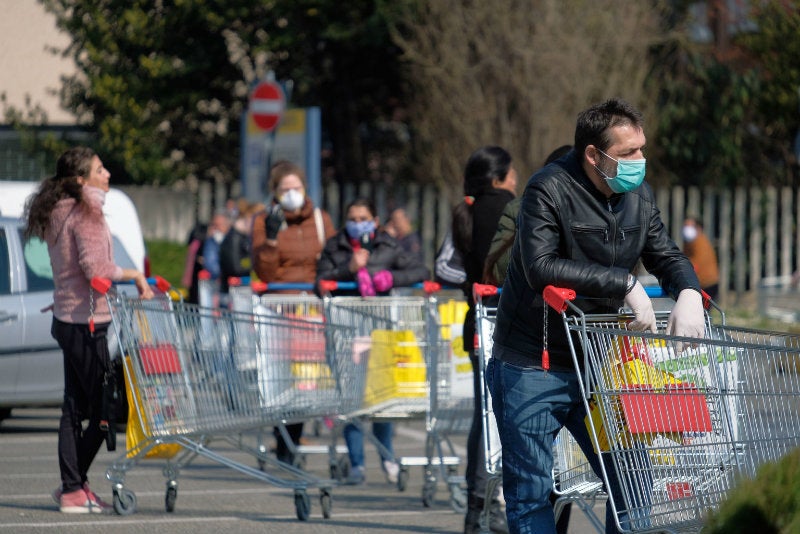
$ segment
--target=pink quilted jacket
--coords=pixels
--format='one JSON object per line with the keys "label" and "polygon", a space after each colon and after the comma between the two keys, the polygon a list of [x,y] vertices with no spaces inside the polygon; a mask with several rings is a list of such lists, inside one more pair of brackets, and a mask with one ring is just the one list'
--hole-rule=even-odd
{"label": "pink quilted jacket", "polygon": [[122,268],[114,264],[111,235],[102,211],[106,192],[94,187],[84,186],[80,204],[71,198],[59,200],[53,209],[46,237],[54,279],[54,316],[62,321],[75,324],[88,324],[90,316],[90,295],[94,301],[94,321],[98,323],[109,322],[111,318],[106,298],[91,289],[90,280],[96,276],[119,280],[122,276]]}

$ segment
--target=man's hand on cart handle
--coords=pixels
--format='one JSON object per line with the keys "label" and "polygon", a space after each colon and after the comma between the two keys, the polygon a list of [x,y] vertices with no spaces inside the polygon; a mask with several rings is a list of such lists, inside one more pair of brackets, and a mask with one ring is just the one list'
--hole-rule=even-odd
{"label": "man's hand on cart handle", "polygon": [[[679,293],[678,298],[671,312],[667,325],[666,334],[670,335],[703,339],[705,331],[705,315],[703,305],[703,298],[700,292],[693,289],[684,289]],[[684,348],[684,343],[678,343],[676,349],[678,352],[682,352]],[[691,344],[693,347],[697,344]]]}
{"label": "man's hand on cart handle", "polygon": [[626,295],[624,300],[626,305],[631,309],[636,319],[628,325],[629,329],[636,331],[645,331],[656,332],[656,319],[651,300],[641,283],[636,279],[632,288]]}

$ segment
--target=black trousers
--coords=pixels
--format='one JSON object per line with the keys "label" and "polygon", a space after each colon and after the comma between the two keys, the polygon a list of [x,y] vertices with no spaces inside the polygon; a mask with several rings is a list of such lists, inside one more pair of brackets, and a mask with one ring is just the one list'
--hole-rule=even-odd
{"label": "black trousers", "polygon": [[[285,441],[278,427],[274,427],[273,432],[276,439],[276,456],[278,460],[287,463],[293,463],[294,457],[289,446]],[[300,439],[303,433],[303,422],[299,423],[294,423],[286,424],[285,427],[294,445],[296,446],[300,444]]]}
{"label": "black trousers", "polygon": [[[81,488],[87,480],[87,473],[107,434],[100,427],[103,393],[103,378],[110,361],[106,336],[109,323],[96,324],[94,333],[90,333],[88,325],[66,323],[54,318],[51,333],[63,351],[64,359],[64,398],[59,428],[58,453],[63,493],[67,493]],[[82,422],[88,418],[88,425],[84,428]]]}
{"label": "black trousers", "polygon": [[469,355],[473,371],[473,410],[472,421],[467,440],[467,460],[465,476],[469,500],[473,502],[481,502],[485,499],[488,476],[485,465],[485,449],[483,441],[483,414],[481,397],[483,386],[480,380],[477,355],[474,350],[470,350]]}

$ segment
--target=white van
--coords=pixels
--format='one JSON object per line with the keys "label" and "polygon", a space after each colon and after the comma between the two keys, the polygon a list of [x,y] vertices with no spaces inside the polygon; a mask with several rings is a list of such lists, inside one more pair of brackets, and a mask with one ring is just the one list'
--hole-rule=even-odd
{"label": "white van", "polygon": [[[0,421],[9,417],[13,408],[31,406],[57,406],[62,402],[64,381],[62,352],[50,333],[52,314],[42,312],[53,300],[53,278],[46,245],[38,239],[23,242],[24,222],[21,218],[26,200],[39,187],[37,182],[0,181]],[[124,268],[136,268],[147,273],[148,269],[143,238],[137,212],[130,198],[119,190],[111,189],[106,197],[104,212],[112,233],[115,263]],[[109,338],[109,348],[114,358],[120,350],[112,328]]]}
{"label": "white van", "polygon": [[[149,276],[149,268],[142,231],[137,211],[131,199],[123,192],[117,189],[111,188],[106,196],[103,210],[111,232],[115,238],[115,243],[121,243],[127,254],[134,263],[137,269]],[[27,199],[39,187],[39,182],[11,181],[0,181],[0,216],[20,218],[24,213],[24,206]]]}

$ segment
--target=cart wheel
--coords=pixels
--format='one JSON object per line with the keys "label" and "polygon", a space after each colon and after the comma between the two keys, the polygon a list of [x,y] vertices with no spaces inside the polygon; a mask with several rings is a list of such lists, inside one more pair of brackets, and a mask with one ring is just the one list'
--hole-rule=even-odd
{"label": "cart wheel", "polygon": [[328,519],[331,517],[332,499],[330,492],[326,489],[322,489],[320,495],[320,502],[322,510],[322,514],[324,519]]}
{"label": "cart wheel", "polygon": [[458,514],[463,514],[466,512],[467,504],[467,498],[465,490],[459,484],[450,484],[450,505],[454,512]]}
{"label": "cart wheel", "polygon": [[165,498],[165,508],[166,512],[174,512],[177,495],[177,487],[174,485],[169,485],[167,488]]}
{"label": "cart wheel", "polygon": [[435,500],[436,488],[436,484],[435,479],[432,483],[430,480],[426,480],[423,486],[422,491],[422,502],[424,507],[428,508],[432,505]]}
{"label": "cart wheel", "polygon": [[398,476],[398,480],[397,484],[398,490],[402,492],[406,490],[407,488],[409,477],[409,472],[407,466],[401,466]]}
{"label": "cart wheel", "polygon": [[113,506],[116,513],[122,516],[126,516],[132,514],[136,508],[136,497],[133,491],[122,488],[113,490]]}
{"label": "cart wheel", "polygon": [[300,490],[295,492],[295,501],[296,515],[299,521],[307,521],[309,517],[310,513],[311,504],[310,499],[307,494],[304,490]]}

